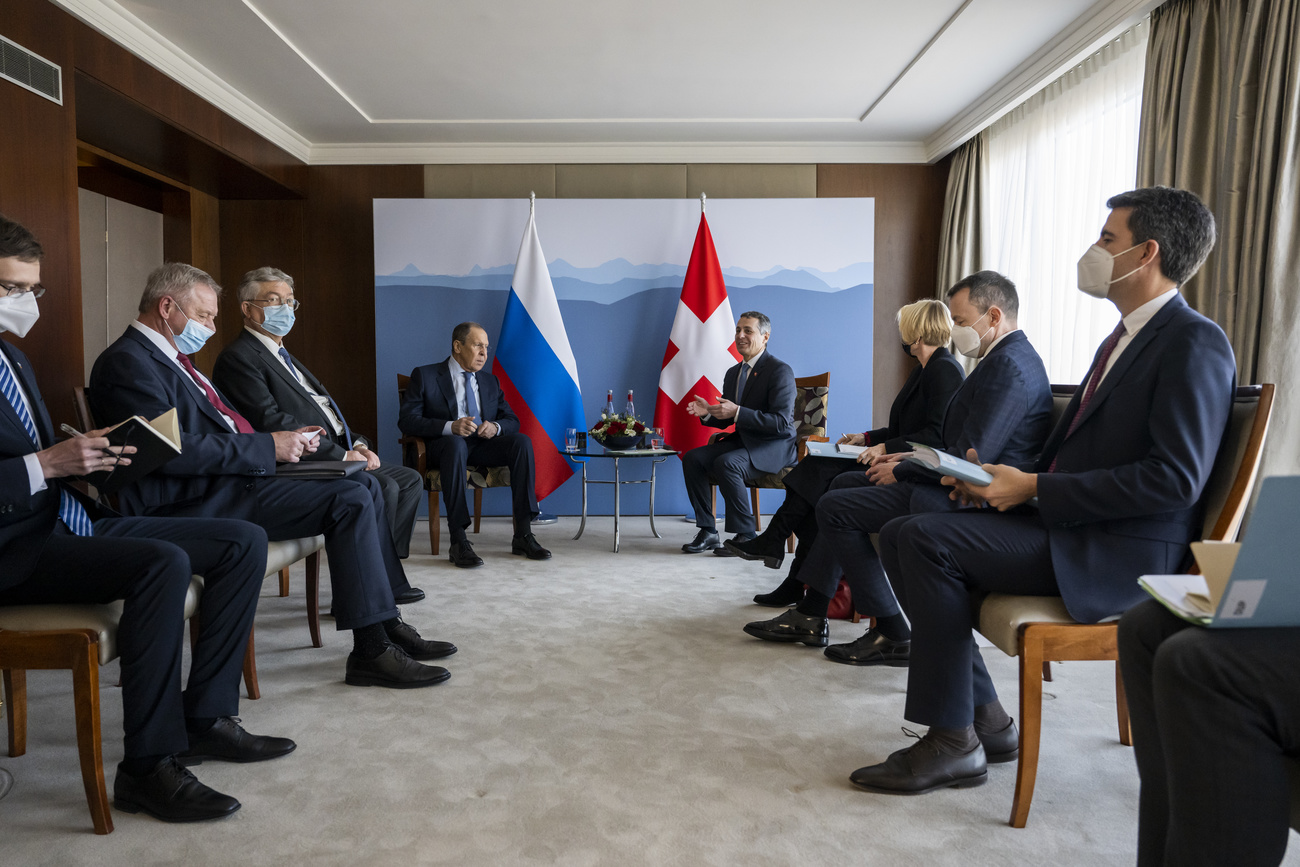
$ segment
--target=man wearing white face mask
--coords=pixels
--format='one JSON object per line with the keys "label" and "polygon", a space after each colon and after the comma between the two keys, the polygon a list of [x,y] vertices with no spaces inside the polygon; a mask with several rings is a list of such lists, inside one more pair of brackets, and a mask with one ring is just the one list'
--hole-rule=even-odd
{"label": "man wearing white face mask", "polygon": [[398,463],[382,464],[369,439],[349,425],[342,411],[320,381],[284,347],[284,339],[294,326],[299,303],[294,296],[294,278],[279,269],[264,266],[244,275],[236,293],[245,322],[240,334],[222,351],[214,365],[213,382],[256,430],[266,432],[315,426],[324,430],[316,452],[301,459],[367,461],[367,470],[382,487],[386,513],[399,558],[407,558],[423,486],[419,473]]}
{"label": "man wearing white face mask", "polygon": [[[1214,217],[1192,192],[1154,186],[1114,196],[1097,247],[1080,261],[1079,289],[1108,297],[1120,313],[1120,323],[1099,349],[1092,366],[1031,471],[1000,464],[984,464],[995,480],[986,487],[973,487],[949,478],[956,497],[993,508],[947,514],[912,516],[891,521],[881,530],[881,558],[913,627],[906,718],[931,727],[919,742],[851,775],[852,782],[873,792],[914,794],[948,786],[975,786],[987,781],[986,756],[978,735],[1006,718],[970,634],[978,616],[970,597],[990,592],[1061,597],[1074,620],[1090,624],[1122,612],[1147,597],[1137,584],[1139,575],[1180,572],[1188,563],[1188,543],[1200,535],[1205,486],[1229,419],[1235,386],[1235,357],[1220,327],[1188,306],[1177,289],[1196,273],[1215,244]],[[1159,743],[1154,731],[1142,731],[1134,714],[1135,742]],[[1147,769],[1140,761],[1144,799],[1147,793]],[[1093,263],[1109,256],[1109,274]]]}
{"label": "man wearing white face mask", "polygon": [[297,461],[316,449],[316,428],[259,433],[194,366],[188,356],[214,328],[220,288],[207,273],[184,263],[169,263],[151,272],[141,299],[139,318],[95,361],[90,380],[90,403],[98,419],[116,421],[137,414],[149,419],[175,406],[182,433],[182,455],[119,491],[122,510],[133,514],[216,515],[242,518],[259,524],[273,541],[324,534],[329,562],[336,628],[353,632],[353,650],[346,662],[346,682],[353,685],[408,688],[432,686],[451,677],[447,669],[417,663],[455,654],[454,644],[426,640],[400,617],[396,605],[423,599],[423,592],[410,586],[394,547],[378,483],[367,472],[336,480],[300,480],[278,476],[277,464]]}

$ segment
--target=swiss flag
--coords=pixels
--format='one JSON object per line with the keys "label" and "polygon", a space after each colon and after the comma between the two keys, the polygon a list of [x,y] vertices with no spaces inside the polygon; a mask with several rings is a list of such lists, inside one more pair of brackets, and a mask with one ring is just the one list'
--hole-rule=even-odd
{"label": "swiss flag", "polygon": [[742,359],[734,344],[735,327],[723,277],[707,222],[702,214],[663,363],[655,411],[655,426],[663,429],[666,443],[671,448],[684,451],[704,445],[716,429],[707,427],[687,412],[686,406],[697,395],[714,404],[721,395],[725,372]]}

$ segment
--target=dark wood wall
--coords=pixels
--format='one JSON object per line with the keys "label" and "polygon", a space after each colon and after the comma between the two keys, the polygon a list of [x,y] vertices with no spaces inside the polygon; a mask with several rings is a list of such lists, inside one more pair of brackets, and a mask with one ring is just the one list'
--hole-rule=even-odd
{"label": "dark wood wall", "polygon": [[[0,212],[31,227],[47,249],[41,277],[50,290],[41,302],[42,320],[20,345],[33,361],[54,421],[71,420],[70,392],[83,376],[78,209],[78,141],[170,186],[162,196],[165,256],[204,268],[227,288],[215,339],[197,358],[198,367],[209,371],[216,352],[238,332],[240,314],[233,294],[243,272],[269,264],[293,274],[302,308],[290,347],[335,393],[354,428],[375,431],[373,233],[372,198],[422,197],[426,192],[423,166],[307,166],[46,0],[0,0],[0,33],[63,67],[64,106],[0,81]],[[870,165],[818,165],[815,184],[818,196],[873,196],[876,200],[874,415],[881,424],[907,372],[907,361],[897,350],[893,314],[901,304],[934,294],[946,167],[936,166]]]}

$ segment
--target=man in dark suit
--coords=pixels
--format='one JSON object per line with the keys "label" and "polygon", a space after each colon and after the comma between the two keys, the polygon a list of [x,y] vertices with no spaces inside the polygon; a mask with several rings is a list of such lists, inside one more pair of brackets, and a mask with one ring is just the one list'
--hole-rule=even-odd
{"label": "man in dark suit", "polygon": [[1119,624],[1119,657],[1132,725],[1134,752],[1141,781],[1139,805],[1138,867],[1195,864],[1274,865],[1281,863],[1288,844],[1292,794],[1287,765],[1300,751],[1300,628],[1204,629],[1175,617],[1153,599],[1129,609]]}
{"label": "man in dark suit", "polygon": [[734,540],[745,541],[755,538],[755,524],[746,487],[765,473],[775,473],[795,462],[796,428],[794,422],[795,378],[789,365],[765,351],[771,332],[770,319],[759,311],[742,312],[735,330],[735,344],[743,359],[724,374],[723,394],[715,404],[697,394],[686,410],[710,427],[735,429],[719,437],[716,441],[686,452],[682,457],[685,482],[699,530],[694,540],[681,548],[685,553],[699,553],[708,549],[730,557],[721,545],[709,492],[711,482],[716,482],[726,505],[726,531],[735,533]]}
{"label": "man in dark suit", "polygon": [[[117,637],[121,665],[125,756],[113,782],[117,809],[148,813],[166,821],[192,821],[224,817],[239,809],[239,802],[200,783],[183,765],[209,759],[246,762],[281,757],[296,748],[291,740],[250,735],[235,720],[242,662],[266,564],[266,535],[259,527],[239,520],[106,517],[67,480],[129,462],[136,448],[111,446],[99,430],[58,443],[27,356],[8,342],[0,341],[0,605],[124,602]],[[0,215],[0,330],[23,338],[39,316],[41,246],[24,227]],[[182,644],[186,592],[195,571],[206,578],[199,616],[204,626],[193,650],[188,689],[181,691]]]}
{"label": "man in dark suit", "polygon": [[[825,655],[833,661],[853,665],[908,665],[911,632],[869,537],[891,520],[907,514],[950,511],[956,508],[935,472],[903,459],[910,451],[877,457],[867,472],[839,474],[816,505],[817,536],[799,576],[809,589],[797,607],[771,620],[747,624],[744,631],[761,639],[824,646],[830,642],[826,613],[842,572],[849,583],[855,611],[875,618],[875,626],[854,642],[826,647]],[[942,427],[943,449],[959,457],[972,448],[994,461],[1029,468],[1041,450],[1050,428],[1052,398],[1045,366],[1023,331],[1018,329],[1018,294],[1014,283],[996,271],[982,271],[958,281],[947,293],[956,345],[966,356],[982,359],[950,401]],[[1014,760],[1015,728],[1002,730],[996,753],[1004,761]]]}
{"label": "man in dark suit", "polygon": [[426,641],[400,617],[395,603],[423,599],[423,593],[409,586],[393,545],[379,485],[366,472],[347,479],[307,480],[278,477],[277,463],[294,463],[314,449],[319,428],[256,433],[188,359],[213,334],[220,287],[205,272],[186,264],[172,263],[156,268],[147,281],[137,320],[96,361],[91,372],[90,399],[96,417],[109,423],[137,414],[149,419],[175,406],[182,433],[182,455],[119,491],[121,508],[133,515],[225,516],[242,518],[259,524],[273,541],[325,534],[337,628],[353,631],[354,647],[346,662],[346,681],[352,685],[404,688],[430,686],[450,678],[445,668],[420,665],[415,659],[436,659],[456,652],[451,643]]}
{"label": "man in dark suit", "polygon": [[1214,218],[1193,193],[1156,186],[1114,196],[1099,240],[1079,262],[1079,289],[1114,302],[1122,319],[1098,352],[1083,384],[1049,437],[1033,473],[1008,465],[983,465],[995,478],[986,488],[945,479],[966,502],[995,508],[901,518],[887,524],[881,532],[882,558],[913,631],[905,717],[931,727],[919,742],[851,775],[852,782],[871,791],[914,794],[948,786],[978,786],[986,780],[986,756],[980,740],[1010,724],[970,634],[978,615],[972,597],[991,592],[1060,596],[1073,618],[1087,624],[1122,612],[1146,596],[1135,582],[1140,575],[1178,572],[1186,563],[1189,542],[1199,535],[1203,511],[1202,495],[1229,418],[1235,385],[1235,358],[1223,330],[1185,304],[1177,289],[1197,271],[1214,245]]}
{"label": "man in dark suit", "polygon": [[315,426],[323,429],[316,452],[302,456],[304,460],[367,461],[366,471],[381,485],[386,513],[399,558],[407,559],[423,487],[419,472],[397,463],[382,464],[367,437],[350,428],[336,403],[317,378],[283,347],[283,339],[293,326],[299,303],[295,298],[293,277],[277,269],[264,267],[245,274],[236,293],[245,322],[242,332],[223,350],[214,365],[213,382],[257,431],[269,432]]}
{"label": "man in dark suit", "polygon": [[551,559],[551,552],[539,544],[529,525],[538,514],[534,480],[534,458],[531,440],[519,431],[519,421],[506,400],[497,377],[483,370],[490,347],[485,329],[475,322],[462,322],[453,329],[451,355],[443,361],[414,369],[399,413],[399,427],[404,434],[425,438],[430,462],[441,470],[443,500],[451,539],[449,558],[459,568],[472,568],[483,564],[465,534],[470,522],[465,480],[467,466],[509,467],[514,531],[510,552],[536,560]]}

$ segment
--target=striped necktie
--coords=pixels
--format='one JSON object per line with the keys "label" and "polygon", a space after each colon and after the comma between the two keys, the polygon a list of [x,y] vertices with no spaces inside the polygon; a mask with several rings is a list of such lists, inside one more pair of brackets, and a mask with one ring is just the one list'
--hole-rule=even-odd
{"label": "striped necktie", "polygon": [[[7,363],[0,362],[0,390],[9,402],[35,447],[40,448],[39,438],[30,409]],[[60,496],[59,516],[73,533],[80,536],[93,536],[93,529],[89,517],[81,503],[75,499],[64,485],[56,482],[59,488]]]}

